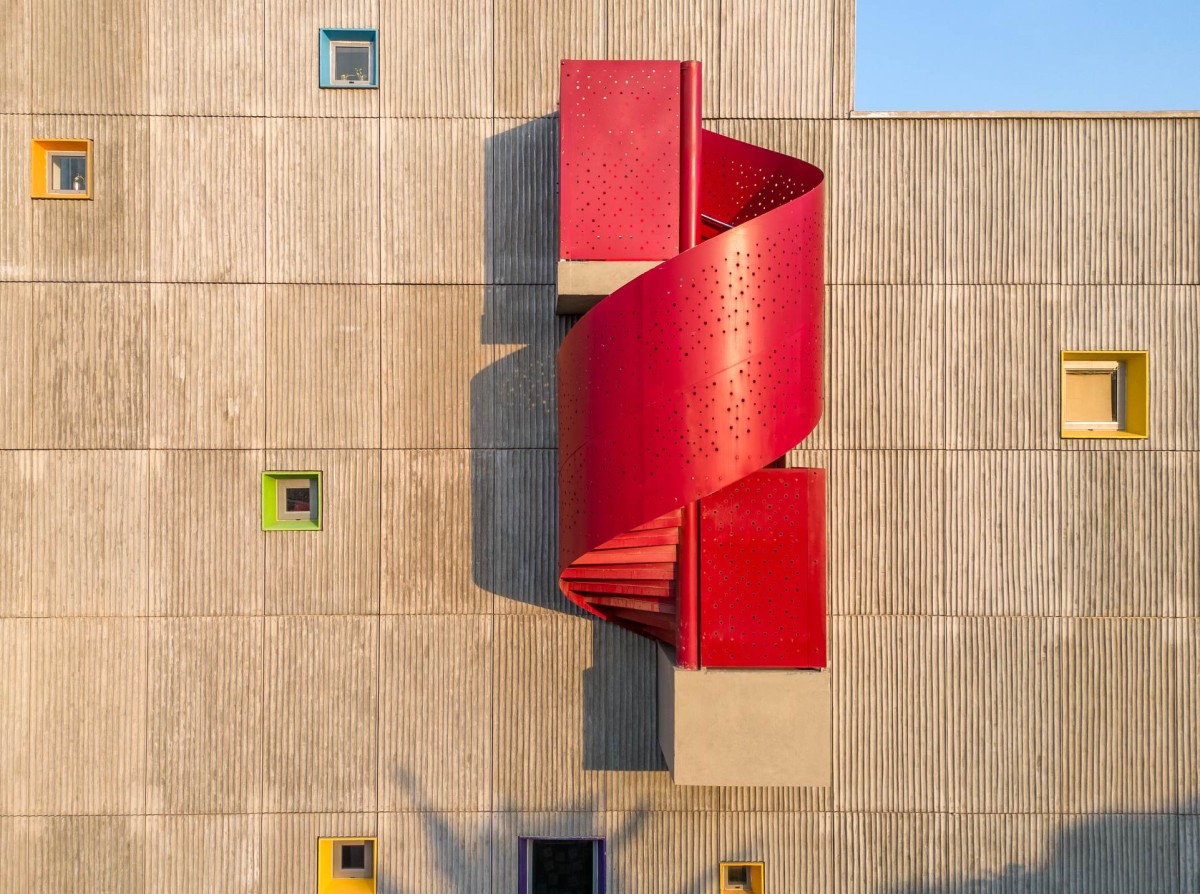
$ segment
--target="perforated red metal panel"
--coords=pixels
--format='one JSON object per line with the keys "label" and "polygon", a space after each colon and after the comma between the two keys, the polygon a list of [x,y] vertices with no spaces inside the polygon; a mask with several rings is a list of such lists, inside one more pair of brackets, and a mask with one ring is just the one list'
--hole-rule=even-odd
{"label": "perforated red metal panel", "polygon": [[[639,143],[621,127],[644,127],[656,117],[638,118],[637,101],[614,119],[613,140],[600,155],[593,156],[571,118],[589,119],[589,105],[600,95],[601,110],[582,126],[600,130],[610,111],[604,90],[590,92],[611,73],[611,63],[567,63],[563,81],[563,240],[575,239],[581,256],[604,261],[637,257],[619,247],[634,241],[594,231],[607,225],[607,215],[575,216],[571,208],[605,207],[616,219],[655,212],[672,234],[658,245],[670,258],[601,301],[570,331],[559,352],[560,587],[568,598],[598,616],[676,645],[685,667],[711,663],[703,650],[705,619],[685,582],[698,565],[689,506],[759,471],[805,438],[820,417],[822,384],[823,206],[821,170],[799,160],[706,131],[699,140],[699,212],[709,219],[703,242],[676,255],[672,244],[684,231],[679,225],[680,193],[692,194],[676,154],[663,155],[665,167],[656,185],[626,174],[617,160]],[[698,64],[667,63],[673,83],[654,100],[670,110],[647,139],[658,146],[662,132],[671,134],[671,154],[680,151],[681,75],[689,73],[687,93],[698,100]],[[716,646],[717,666],[756,666],[765,660],[785,666],[817,661],[813,649],[767,647],[763,655],[736,657],[742,645]],[[824,610],[817,626],[793,634],[819,644],[823,662]],[[591,86],[574,88],[567,76],[583,78],[598,71],[606,73]],[[691,102],[687,124],[698,128],[698,102]],[[701,644],[697,650],[691,635],[698,614]],[[580,192],[574,176],[596,180]],[[797,543],[785,538],[778,548],[791,550]],[[697,164],[694,149],[688,153],[689,171]],[[568,100],[573,89],[590,99]],[[656,69],[658,63],[624,63]],[[627,182],[638,184],[630,201]]]}
{"label": "perforated red metal panel", "polygon": [[675,62],[615,61],[611,62],[563,61],[560,84],[560,258],[572,260],[661,260],[677,254],[679,226],[681,63]]}
{"label": "perforated red metal panel", "polygon": [[701,501],[700,625],[702,665],[712,667],[816,668],[826,665],[825,590],[825,481],[823,469],[765,469],[747,477]]}

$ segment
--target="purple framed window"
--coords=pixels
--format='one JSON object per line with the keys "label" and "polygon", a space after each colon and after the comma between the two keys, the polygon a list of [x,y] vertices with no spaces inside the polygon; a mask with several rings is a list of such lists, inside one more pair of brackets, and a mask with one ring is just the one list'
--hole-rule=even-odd
{"label": "purple framed window", "polygon": [[559,838],[520,837],[518,865],[519,894],[604,894],[606,887],[605,862],[605,842],[603,838],[589,837]]}

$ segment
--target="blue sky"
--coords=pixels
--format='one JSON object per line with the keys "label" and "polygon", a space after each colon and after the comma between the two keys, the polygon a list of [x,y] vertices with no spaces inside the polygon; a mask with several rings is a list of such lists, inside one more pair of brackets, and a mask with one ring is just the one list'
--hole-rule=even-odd
{"label": "blue sky", "polygon": [[856,110],[1200,110],[1200,0],[928,0],[857,0]]}

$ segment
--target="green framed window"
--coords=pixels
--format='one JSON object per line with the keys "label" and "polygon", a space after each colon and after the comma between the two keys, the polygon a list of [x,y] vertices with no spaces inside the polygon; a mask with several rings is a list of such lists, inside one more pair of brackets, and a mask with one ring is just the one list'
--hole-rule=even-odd
{"label": "green framed window", "polygon": [[322,530],[321,509],[323,493],[320,471],[300,470],[296,471],[265,471],[262,476],[262,529],[266,531],[287,530]]}

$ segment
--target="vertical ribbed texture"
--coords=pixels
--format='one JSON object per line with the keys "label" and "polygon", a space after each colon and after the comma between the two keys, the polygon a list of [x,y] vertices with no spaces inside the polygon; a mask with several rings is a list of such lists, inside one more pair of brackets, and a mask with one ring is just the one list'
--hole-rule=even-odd
{"label": "vertical ribbed texture", "polygon": [[534,611],[537,607],[571,615],[582,614],[582,610],[567,605],[557,585],[558,535],[557,479],[556,474],[557,452],[552,450],[483,450],[482,463],[490,459],[493,465],[492,504],[481,509],[488,514],[479,520],[483,528],[476,542],[476,580],[498,596],[494,611],[501,613]]}
{"label": "vertical ribbed texture", "polygon": [[498,121],[487,148],[488,213],[486,224],[489,243],[487,247],[487,281],[501,283],[555,283],[558,248],[558,118],[544,117],[528,121]]}
{"label": "vertical ribbed texture", "polygon": [[382,221],[383,281],[389,283],[481,283],[485,281],[485,222],[487,215],[485,163],[493,127],[491,120],[410,119],[387,119],[379,123],[382,134]]}
{"label": "vertical ribbed texture", "polygon": [[264,470],[313,470],[322,472],[320,501],[322,528],[320,532],[266,531],[266,614],[373,614],[379,610],[380,530],[380,452],[372,450],[347,451],[266,451]]}
{"label": "vertical ribbed texture", "polygon": [[[27,115],[0,115],[0,280],[27,280],[30,275],[30,237],[34,202],[30,198],[30,141],[32,137],[32,117]],[[0,68],[11,70],[11,64]]]}
{"label": "vertical ribbed texture", "polygon": [[613,835],[608,825],[613,815],[587,810],[578,812],[518,812],[493,814],[493,828],[491,854],[492,866],[492,881],[491,894],[508,894],[519,891],[518,874],[519,836],[554,838],[601,837]]}
{"label": "vertical ribbed texture", "polygon": [[383,446],[405,448],[468,447],[475,443],[491,415],[492,389],[488,387],[488,372],[495,351],[484,343],[484,287],[383,287],[382,293]]}
{"label": "vertical ribbed texture", "polygon": [[208,0],[184,3],[177,0],[148,0],[150,68],[148,90],[149,112],[158,115],[224,115],[261,116],[264,111],[264,0]]}
{"label": "vertical ribbed texture", "polygon": [[1176,647],[1167,640],[1173,626],[1168,622],[1137,619],[1091,619],[1057,621],[1051,656],[1061,695],[1060,733],[1055,738],[1059,808],[1065,812],[1169,811],[1177,795],[1178,747],[1194,748],[1194,742],[1176,742]]}
{"label": "vertical ribbed texture", "polygon": [[[493,842],[491,838],[492,815],[485,813],[416,812],[412,813],[382,813],[378,816],[380,844],[378,872],[380,892],[437,891],[488,894],[491,890],[491,859],[494,848],[515,848],[515,843],[508,840]],[[511,886],[502,890],[506,892],[516,890]]]}
{"label": "vertical ribbed texture", "polygon": [[151,816],[146,819],[146,876],[148,891],[176,894],[259,894],[261,866],[261,832],[259,816]]}
{"label": "vertical ribbed texture", "polygon": [[830,116],[832,95],[833,23],[835,0],[808,0],[804,3],[786,4],[763,3],[758,0],[722,0],[720,25],[720,82],[719,117],[744,117],[813,118]]}
{"label": "vertical ribbed texture", "polygon": [[[149,241],[151,278],[156,281],[179,282],[253,282],[261,279],[265,269],[265,247],[262,236],[265,210],[265,125],[262,119],[157,117],[149,120],[152,173],[150,177],[150,221]],[[275,145],[272,154],[272,163],[279,161],[282,147]],[[230,196],[231,202],[213,202],[213,195]]]}
{"label": "vertical ribbed texture", "polygon": [[0,617],[29,616],[31,609],[32,584],[31,551],[34,513],[33,456],[29,452],[3,451],[0,455],[0,506],[4,507],[4,534],[0,538]]}
{"label": "vertical ribbed texture", "polygon": [[[718,814],[704,812],[657,812],[611,812],[607,814],[607,842],[608,884],[605,894],[709,894],[717,890],[715,853],[726,854],[725,845],[718,830]],[[771,891],[795,890],[775,886],[772,881]]]}
{"label": "vertical ribbed texture", "polygon": [[832,267],[826,272],[829,283],[938,283],[938,273],[945,268],[945,243],[940,212],[948,173],[941,169],[937,155],[941,122],[898,120],[853,120],[834,124],[834,164],[827,173],[827,213],[830,218]]}
{"label": "vertical ribbed texture", "polygon": [[102,4],[80,4],[71,0],[39,0],[33,6],[31,34],[21,36],[23,40],[31,40],[32,86],[33,111],[42,113],[145,114],[148,77],[162,77],[161,60],[148,59],[147,0],[111,0]]}
{"label": "vertical ribbed texture", "polygon": [[558,0],[552,3],[530,3],[525,0],[495,0],[494,44],[496,49],[495,70],[495,115],[500,118],[524,118],[550,114],[557,111],[560,61],[564,59],[604,59],[606,1],[602,0]]}
{"label": "vertical ribbed texture", "polygon": [[1196,559],[1196,532],[1200,523],[1200,467],[1195,454],[1096,451],[1063,453],[1061,478],[1064,556],[1069,558],[1063,578],[1065,615],[1133,617],[1166,617],[1196,614],[1200,577]]}
{"label": "vertical ribbed texture", "polygon": [[[27,200],[32,207],[32,273],[34,280],[102,282],[146,280],[149,269],[149,200],[150,192],[149,119],[142,117],[98,116],[39,116],[33,117],[32,138],[90,138],[93,142],[88,174],[92,196],[91,200]],[[29,196],[29,144],[19,156],[24,180],[23,196]],[[169,160],[157,159],[156,171],[167,172],[172,166]]]}
{"label": "vertical ribbed texture", "polygon": [[[264,549],[259,501],[262,454],[258,451],[154,451],[150,453],[150,506],[155,508],[150,533],[150,615],[255,615],[263,612],[263,571]],[[205,522],[220,519],[219,525]]]}
{"label": "vertical ribbed texture", "polygon": [[[1059,491],[1061,463],[1058,451],[950,451],[945,456],[947,489],[945,511],[946,561],[945,598],[937,608],[938,614],[963,615],[1006,615],[1040,617],[1063,614],[1061,579],[1064,528]],[[1038,494],[1036,508],[1030,505],[1030,494]]]}
{"label": "vertical ribbed texture", "polygon": [[137,448],[147,446],[147,324],[149,313],[149,286],[129,284],[98,284],[76,285],[38,283],[33,288],[32,351],[32,392],[42,398],[33,402],[32,445],[49,448]]}
{"label": "vertical ribbed texture", "polygon": [[[928,197],[939,204],[945,236],[944,268],[937,272],[938,281],[956,283],[1058,283],[1062,236],[1060,198],[1063,186],[1060,165],[1059,121],[992,119],[929,122],[939,141],[936,149],[937,167],[944,178],[944,188]],[[924,191],[928,184],[913,182],[911,188]]]}
{"label": "vertical ribbed texture", "polygon": [[[323,836],[373,836],[376,832],[376,813],[310,813],[270,814],[262,816],[261,894],[304,894],[317,891],[317,838]],[[388,892],[389,888],[382,884],[378,887],[381,892]],[[386,859],[381,855],[381,868]]]}
{"label": "vertical ribbed texture", "polygon": [[831,819],[833,839],[832,850],[833,878],[829,890],[857,894],[874,894],[878,892],[896,892],[900,894],[923,894],[930,889],[928,884],[942,876],[943,856],[933,850],[935,826],[939,818],[925,814],[859,813],[836,813]]}
{"label": "vertical ribbed texture", "polygon": [[831,651],[839,658],[833,682],[833,782],[839,809],[889,812],[944,809],[946,793],[946,719],[943,712],[946,671],[943,647],[946,619],[895,616],[891,618],[830,618]]}
{"label": "vertical ribbed texture", "polygon": [[245,448],[262,446],[264,427],[264,286],[253,285],[154,284],[150,288],[149,362],[150,444],[152,448]]}
{"label": "vertical ribbed texture", "polygon": [[[379,183],[379,123],[375,120],[271,119],[266,122],[266,145],[270,148],[266,162],[266,236],[267,280],[272,282],[329,283],[379,283],[379,212],[381,195],[391,195],[388,185]],[[341,93],[374,92],[345,90],[331,91]],[[311,36],[315,52],[316,30]]]}
{"label": "vertical ribbed texture", "polygon": [[317,448],[379,447],[380,440],[380,295],[379,286],[267,286],[265,307],[266,443],[272,447]]}
{"label": "vertical ribbed texture", "polygon": [[[660,751],[655,713],[645,709],[657,699],[656,673],[657,643],[611,624],[597,622],[592,628],[594,647],[592,663],[585,678],[589,717],[601,717],[603,721],[585,728],[585,750],[595,764],[613,771],[605,773],[605,806],[611,810],[650,811],[703,811],[710,814],[721,809],[724,791],[718,787],[674,786]],[[633,859],[613,852],[611,859],[622,861]]]}
{"label": "vertical ribbed texture", "polygon": [[[1193,605],[1190,618],[1175,622],[1168,628],[1175,656],[1175,675],[1177,683],[1175,717],[1177,728],[1180,792],[1180,811],[1196,815],[1193,828],[1197,836],[1193,841],[1193,856],[1197,860],[1195,868],[1200,873],[1200,751],[1191,745],[1200,740],[1200,619],[1200,607]],[[1200,891],[1200,879],[1195,888]]]}
{"label": "vertical ribbed texture", "polygon": [[878,286],[870,287],[835,287],[831,290],[826,330],[829,343],[827,430],[832,448],[932,448],[946,445],[946,288],[934,286],[912,287]]}
{"label": "vertical ribbed texture", "polygon": [[493,0],[451,0],[438,3],[380,3],[381,74],[385,75],[380,87],[381,114],[390,117],[491,117],[493,96]]}
{"label": "vertical ribbed texture", "polygon": [[491,807],[492,741],[492,620],[486,616],[450,617],[415,615],[381,619],[380,711],[388,718],[404,718],[404,722],[383,724],[380,730],[380,810],[486,811]]}
{"label": "vertical ribbed texture", "polygon": [[1065,346],[1060,327],[1060,303],[1057,290],[1051,287],[1007,286],[959,286],[946,289],[946,435],[949,446],[960,448],[986,448],[1059,449],[1059,351]]}
{"label": "vertical ribbed texture", "polygon": [[490,405],[472,427],[472,447],[557,447],[557,412],[555,378],[558,347],[569,329],[568,320],[549,312],[554,300],[554,288],[537,286],[497,286],[488,290],[484,319],[484,339],[495,346],[495,362],[477,376],[476,380],[490,396]]}
{"label": "vertical ribbed texture", "polygon": [[32,0],[8,0],[4,6],[4,13],[0,18],[0,41],[7,49],[7,64],[0,68],[0,114],[28,112],[31,107],[30,78],[30,52],[29,37],[31,28]]}
{"label": "vertical ribbed texture", "polygon": [[828,486],[829,495],[828,600],[830,614],[892,614],[931,613],[942,601],[945,542],[945,460],[942,451],[836,451],[831,453]]}
{"label": "vertical ribbed texture", "polygon": [[[1200,816],[1183,816],[1179,818],[1180,850],[1180,868],[1179,889],[1185,891],[1200,891]],[[1195,809],[1194,803],[1191,809]]]}
{"label": "vertical ribbed texture", "polygon": [[1063,315],[1063,348],[1075,350],[1149,350],[1151,396],[1149,440],[1125,441],[1063,441],[1064,448],[1075,450],[1139,450],[1184,449],[1194,451],[1200,448],[1200,352],[1195,348],[1193,334],[1200,329],[1200,288],[1153,286],[1067,286],[1059,288]]}
{"label": "vertical ribbed texture", "polygon": [[[266,619],[263,761],[264,809],[273,812],[331,810],[374,811],[377,802],[378,618],[308,617]],[[303,861],[315,863],[315,855],[309,849]]]}
{"label": "vertical ribbed texture", "polygon": [[588,682],[585,673],[593,661],[592,622],[543,611],[535,615],[495,617],[495,639],[493,733],[494,764],[492,781],[494,805],[498,810],[602,810],[604,806],[604,780],[598,755],[585,749],[584,723],[604,723],[603,716],[589,714]]}
{"label": "vertical ribbed texture", "polygon": [[191,618],[187,619],[152,619],[149,623],[149,661],[147,777],[147,813],[244,813],[262,808],[262,769],[263,623],[262,619]]}
{"label": "vertical ribbed texture", "polygon": [[[28,783],[28,810],[34,814],[137,814],[143,812],[145,791],[146,689],[146,619],[86,618],[37,620],[31,621],[29,745],[31,759]],[[75,885],[63,890],[80,890]]]}
{"label": "vertical ribbed texture", "polygon": [[1057,810],[1060,802],[1057,786],[1070,771],[1053,760],[1058,741],[1071,734],[1057,712],[1060,698],[1050,656],[1057,629],[1056,622],[1006,618],[949,618],[938,625],[937,651],[944,655],[944,676],[936,686],[912,690],[934,704],[945,730],[945,743],[933,739],[927,743],[932,758],[945,766],[944,797],[917,806],[947,810],[953,813],[1036,813]]}
{"label": "vertical ribbed texture", "polygon": [[701,62],[704,82],[702,92],[703,114],[716,117],[720,109],[720,0],[611,0],[606,5],[606,58],[637,60],[697,60]]}
{"label": "vertical ribbed texture", "polygon": [[[791,813],[771,813],[750,812],[723,815],[720,823],[718,852],[722,861],[761,861],[765,863],[767,890],[805,894],[834,891],[831,873],[833,815],[819,812]],[[706,883],[696,893],[714,891],[719,868],[711,858],[700,861]]]}
{"label": "vertical ribbed texture", "polygon": [[33,453],[32,577],[33,581],[32,615],[37,616],[118,616],[145,615],[147,608],[148,455],[140,451],[47,451]]}
{"label": "vertical ribbed texture", "polygon": [[32,354],[31,349],[31,303],[32,287],[27,284],[0,284],[0,406],[5,407],[5,424],[0,427],[0,448],[25,448],[29,446],[29,425],[32,400],[31,385]]}
{"label": "vertical ribbed texture", "polygon": [[1179,120],[1070,120],[1062,122],[1063,154],[1064,236],[1072,250],[1064,255],[1063,282],[1172,284],[1200,282],[1200,177],[1200,128],[1195,118]]}
{"label": "vertical ribbed texture", "polygon": [[30,777],[29,727],[30,713],[30,644],[32,621],[25,619],[7,619],[0,619],[0,717],[4,718],[9,732],[0,738],[0,815],[22,814],[28,812],[27,800]]}
{"label": "vertical ribbed texture", "polygon": [[[379,89],[319,88],[319,31],[323,28],[371,29],[379,26],[380,0],[263,0],[265,7],[266,50],[265,55],[265,112],[269,116],[377,118],[379,106],[379,95],[397,75],[389,66],[400,47],[379,45],[378,74]],[[322,184],[328,181],[308,168],[298,182]],[[378,194],[373,186],[362,198],[366,199]]]}
{"label": "vertical ribbed texture", "polygon": [[491,614],[494,595],[475,578],[476,564],[487,562],[486,545],[479,541],[487,529],[484,522],[491,505],[492,464],[484,451],[446,450],[407,450],[383,452],[383,503],[381,613],[424,615]]}
{"label": "vertical ribbed texture", "polygon": [[145,877],[146,819],[140,816],[66,816],[30,818],[25,825],[22,845],[24,873],[18,867],[18,877],[29,880],[21,889],[32,894],[58,894],[62,892],[120,892],[124,894],[158,894],[147,886]]}
{"label": "vertical ribbed texture", "polygon": [[830,114],[836,118],[846,118],[853,109],[855,104],[855,72],[856,4],[852,2],[835,2],[833,14],[833,40],[832,103]]}

